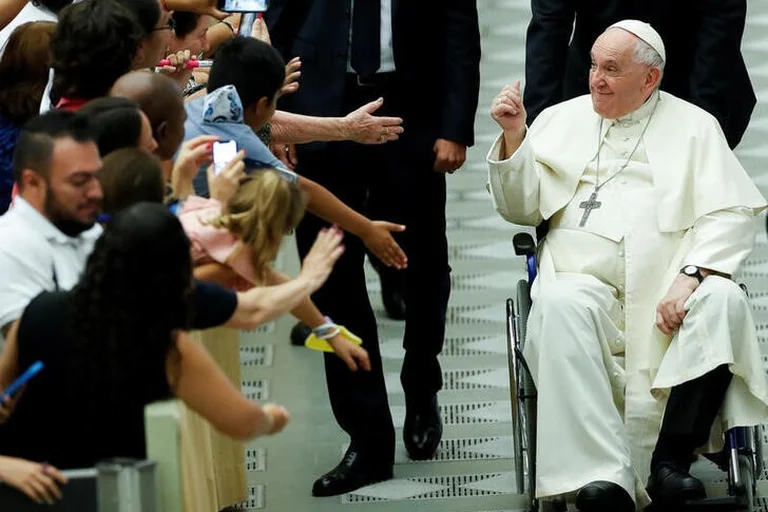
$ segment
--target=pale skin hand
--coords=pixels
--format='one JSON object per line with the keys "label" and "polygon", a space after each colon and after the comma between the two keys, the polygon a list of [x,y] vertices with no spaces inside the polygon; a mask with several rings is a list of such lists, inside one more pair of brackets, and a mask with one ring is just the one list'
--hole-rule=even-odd
{"label": "pale skin hand", "polygon": [[253,24],[251,32],[251,37],[259,40],[271,45],[271,41],[268,29],[265,21],[261,18],[257,18]]}
{"label": "pale skin hand", "polygon": [[290,60],[286,66],[286,76],[283,87],[280,92],[281,96],[293,93],[299,89],[299,85],[298,81],[301,75],[301,62],[299,57],[295,57]]}
{"label": "pale skin hand", "polygon": [[526,130],[526,122],[527,114],[524,107],[520,87],[520,82],[518,79],[513,86],[505,86],[500,93],[493,101],[491,109],[491,116],[503,130],[503,137],[502,158],[507,159],[517,150],[522,143]]}
{"label": "pale skin hand", "polygon": [[307,280],[313,292],[319,289],[327,279],[331,272],[336,262],[344,251],[344,247],[341,243],[344,233],[334,226],[328,229],[324,229],[320,231],[312,248],[304,259],[299,277]]}
{"label": "pale skin hand", "polygon": [[268,418],[270,418],[271,426],[267,431],[267,435],[273,435],[282,431],[290,420],[290,415],[286,408],[282,406],[274,404],[266,404],[262,406],[262,410],[266,413]]}
{"label": "pale skin hand", "polygon": [[171,177],[171,181],[174,191],[178,197],[185,197],[193,193],[193,189],[192,182],[200,167],[212,161],[212,145],[220,138],[213,136],[203,135],[189,140],[183,143],[178,156],[173,166]]}
{"label": "pale skin hand", "polygon": [[436,156],[434,170],[438,172],[448,173],[452,173],[459,169],[464,163],[466,159],[466,146],[446,139],[438,139],[435,143],[433,150]]}
{"label": "pale skin hand", "polygon": [[17,489],[39,504],[52,504],[61,499],[62,495],[59,486],[67,483],[67,478],[55,468],[51,466],[14,458],[0,456],[0,481],[5,483]]}
{"label": "pale skin hand", "polygon": [[169,55],[165,58],[170,61],[170,65],[159,67],[159,71],[165,74],[181,85],[186,85],[187,81],[192,74],[192,70],[187,69],[187,62],[194,59],[189,50],[185,50]]}
{"label": "pale skin hand", "polygon": [[396,268],[401,270],[407,268],[407,257],[402,249],[392,236],[392,232],[403,232],[406,228],[405,226],[384,221],[371,221],[369,228],[364,232],[360,234],[360,238],[368,249],[387,266]]}
{"label": "pale skin hand", "polygon": [[296,153],[296,148],[295,144],[291,144],[276,143],[271,145],[270,146],[270,150],[289,170],[295,170],[298,164],[298,159]]}
{"label": "pale skin hand", "polygon": [[656,314],[656,325],[665,335],[672,335],[680,328],[687,313],[684,307],[686,302],[699,285],[698,279],[681,274],[678,275],[665,296],[658,304]]}
{"label": "pale skin hand", "polygon": [[351,371],[357,371],[360,367],[365,371],[370,371],[371,367],[369,357],[367,351],[360,346],[340,335],[338,335],[327,340],[333,349],[335,354],[346,363]]}
{"label": "pale skin hand", "polygon": [[241,150],[219,174],[215,176],[213,164],[206,169],[210,193],[211,198],[215,199],[223,204],[227,203],[233,196],[237,190],[243,177],[245,177],[245,165],[244,161],[245,155],[245,151]]}
{"label": "pale skin hand", "polygon": [[363,144],[382,144],[397,140],[404,130],[402,126],[403,119],[395,117],[378,117],[373,115],[384,103],[383,97],[378,99],[363,106],[344,117],[343,119],[345,126],[345,140],[349,140]]}

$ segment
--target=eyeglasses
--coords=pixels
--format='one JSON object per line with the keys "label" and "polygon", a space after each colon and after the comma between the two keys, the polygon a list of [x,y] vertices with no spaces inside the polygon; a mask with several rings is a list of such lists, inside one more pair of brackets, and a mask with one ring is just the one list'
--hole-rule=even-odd
{"label": "eyeglasses", "polygon": [[173,18],[169,18],[167,24],[159,27],[154,28],[153,31],[168,30],[172,31],[173,32],[175,31],[176,25],[175,21]]}

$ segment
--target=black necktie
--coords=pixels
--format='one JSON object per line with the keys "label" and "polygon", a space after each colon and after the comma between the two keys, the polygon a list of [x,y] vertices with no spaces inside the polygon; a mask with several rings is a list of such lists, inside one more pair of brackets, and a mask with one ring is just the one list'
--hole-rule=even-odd
{"label": "black necktie", "polygon": [[352,30],[351,63],[352,68],[362,77],[369,77],[376,73],[380,66],[380,54],[381,50],[380,43],[381,7],[380,0],[355,0],[353,8]]}

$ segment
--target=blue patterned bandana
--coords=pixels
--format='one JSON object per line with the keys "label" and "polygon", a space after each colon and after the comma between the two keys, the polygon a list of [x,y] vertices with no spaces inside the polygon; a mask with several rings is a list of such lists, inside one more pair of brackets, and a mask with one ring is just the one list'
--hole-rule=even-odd
{"label": "blue patterned bandana", "polygon": [[205,98],[203,107],[203,121],[210,123],[244,123],[242,102],[234,86],[228,85],[220,88],[208,94]]}

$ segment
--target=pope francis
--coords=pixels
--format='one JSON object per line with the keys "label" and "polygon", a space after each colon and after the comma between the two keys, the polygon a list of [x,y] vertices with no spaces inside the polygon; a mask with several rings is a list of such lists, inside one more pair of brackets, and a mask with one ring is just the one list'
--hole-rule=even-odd
{"label": "pope francis", "polygon": [[702,483],[688,474],[695,451],[722,440],[722,429],[768,423],[768,387],[748,299],[731,277],[754,247],[755,217],[767,204],[727,145],[717,121],[702,109],[658,90],[666,59],[663,41],[649,24],[627,19],[610,27],[593,44],[589,94],[548,108],[527,129],[519,82],[503,89],[492,105],[492,116],[504,130],[488,154],[489,185],[497,212],[508,221],[532,226],[548,219],[550,230],[539,246],[539,276],[533,287],[525,355],[538,390],[537,497],[576,493],[576,504],[580,511],[632,511],[653,501],[670,506],[706,496]]}

